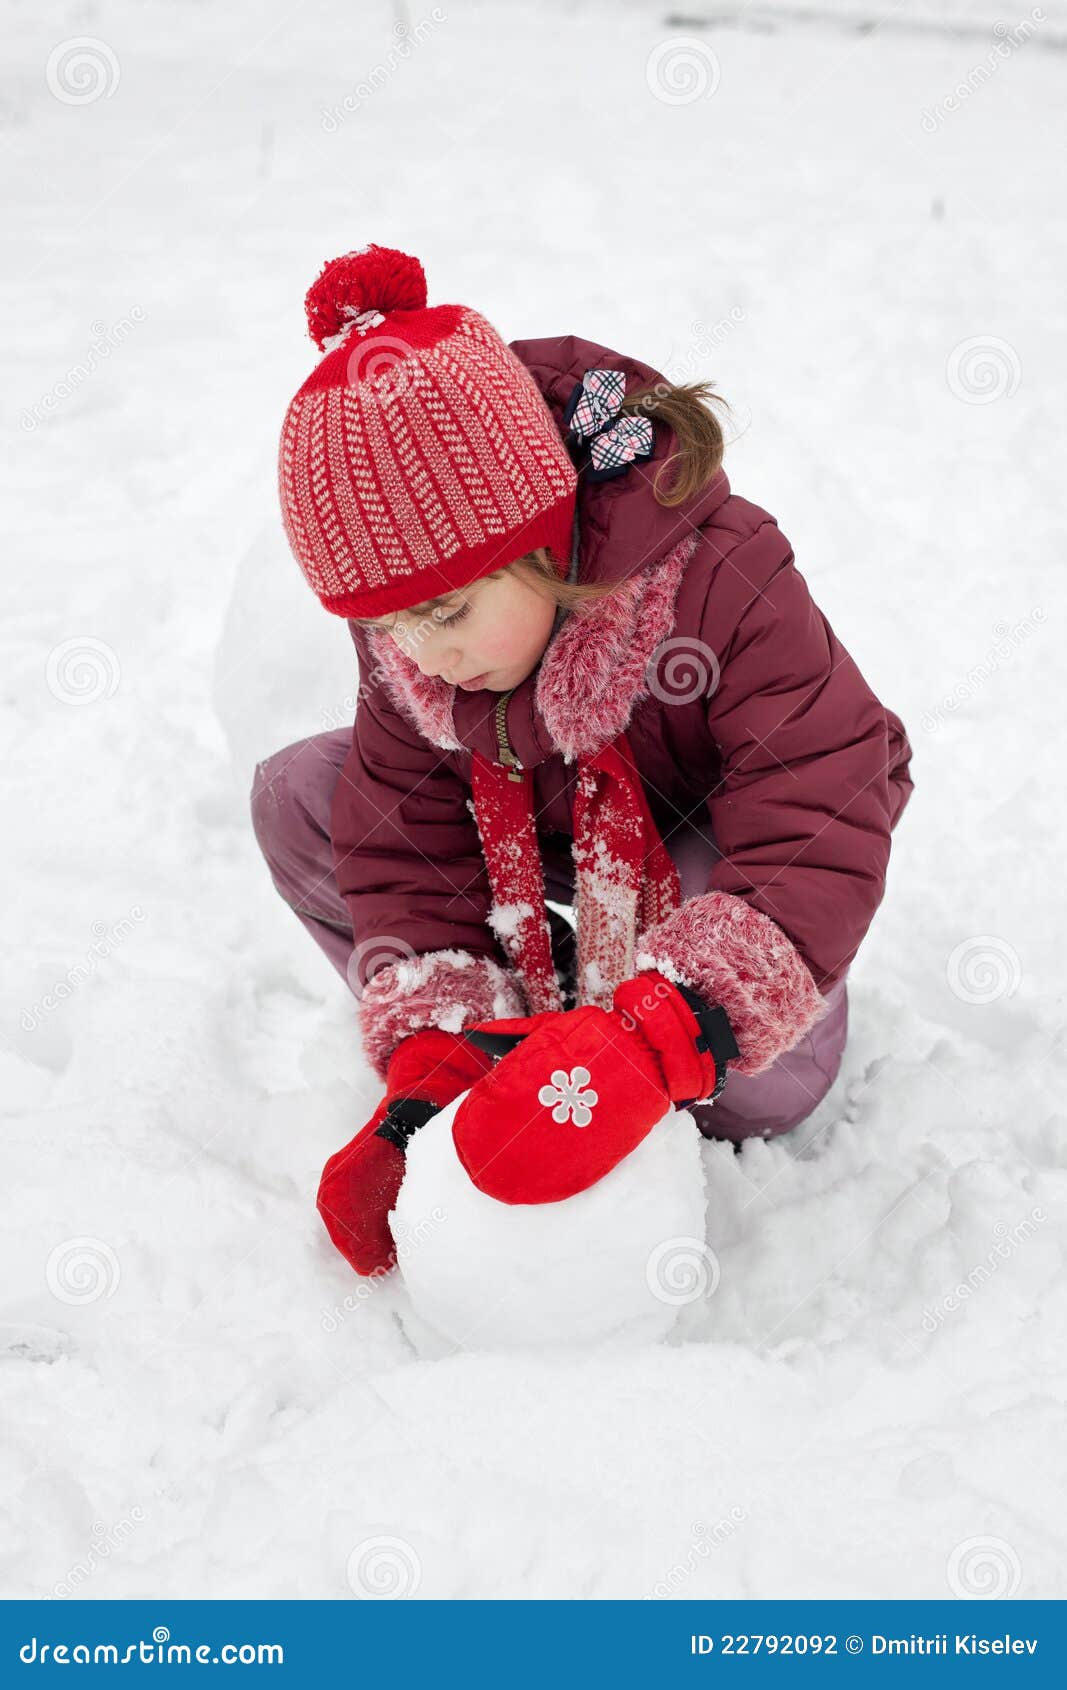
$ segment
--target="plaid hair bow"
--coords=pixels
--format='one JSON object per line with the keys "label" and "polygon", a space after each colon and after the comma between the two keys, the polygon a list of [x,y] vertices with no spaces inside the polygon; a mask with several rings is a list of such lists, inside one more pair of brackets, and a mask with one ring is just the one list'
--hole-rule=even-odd
{"label": "plaid hair bow", "polygon": [[592,468],[586,473],[589,481],[600,481],[622,474],[634,463],[651,458],[654,448],[654,433],[650,418],[619,414],[625,392],[625,373],[617,370],[590,369],[574,388],[564,415],[564,422],[569,428],[565,445],[573,451],[588,441]]}

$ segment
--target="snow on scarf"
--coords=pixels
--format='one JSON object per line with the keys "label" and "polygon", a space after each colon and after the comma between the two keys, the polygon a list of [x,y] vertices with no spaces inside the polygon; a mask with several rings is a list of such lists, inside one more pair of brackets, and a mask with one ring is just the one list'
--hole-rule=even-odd
{"label": "snow on scarf", "polygon": [[[679,908],[681,900],[678,873],[657,832],[625,733],[593,754],[580,757],[573,806],[577,964],[577,1007],[589,1004],[610,1008],[615,986],[633,975],[636,935]],[[493,895],[492,925],[523,985],[530,1014],[565,1008],[553,961],[546,909],[544,878],[532,808],[532,779],[516,780],[508,768],[473,753],[472,784],[475,812]]]}

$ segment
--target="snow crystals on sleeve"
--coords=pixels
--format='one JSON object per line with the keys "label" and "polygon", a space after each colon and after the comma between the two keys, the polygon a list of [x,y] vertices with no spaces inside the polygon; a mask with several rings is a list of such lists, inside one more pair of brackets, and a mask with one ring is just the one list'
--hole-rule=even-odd
{"label": "snow crystals on sleeve", "polygon": [[522,924],[533,917],[534,913],[533,907],[527,902],[511,904],[492,904],[487,920],[496,935],[503,942],[509,939],[515,939]]}

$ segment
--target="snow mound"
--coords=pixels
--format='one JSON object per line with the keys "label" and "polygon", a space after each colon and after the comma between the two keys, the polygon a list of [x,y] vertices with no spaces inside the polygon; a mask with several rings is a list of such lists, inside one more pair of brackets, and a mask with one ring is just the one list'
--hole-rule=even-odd
{"label": "snow mound", "polygon": [[682,1306],[715,1288],[718,1262],[705,1241],[705,1187],[699,1135],[691,1114],[671,1111],[622,1162],[594,1186],[561,1203],[504,1204],[478,1190],[457,1157],[450,1127],[463,1098],[457,1098],[410,1141],[405,1176],[392,1217],[400,1270],[416,1316],[405,1324],[418,1350],[424,1354],[605,1341],[654,1342],[668,1335]]}

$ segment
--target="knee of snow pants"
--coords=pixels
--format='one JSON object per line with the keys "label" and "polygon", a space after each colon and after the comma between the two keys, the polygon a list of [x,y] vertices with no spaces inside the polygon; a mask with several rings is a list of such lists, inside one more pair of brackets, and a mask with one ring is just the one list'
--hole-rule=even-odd
{"label": "knee of snow pants", "polygon": [[343,728],[298,741],[262,761],[256,768],[250,798],[253,829],[277,890],[346,982],[354,944],[351,922],[345,902],[336,885],[330,829],[330,816],[334,789],[351,742],[351,729]]}

